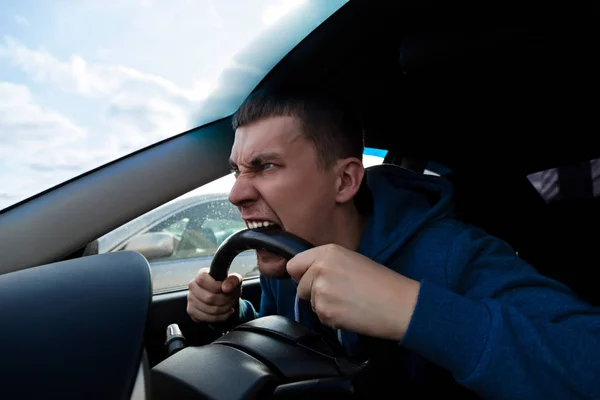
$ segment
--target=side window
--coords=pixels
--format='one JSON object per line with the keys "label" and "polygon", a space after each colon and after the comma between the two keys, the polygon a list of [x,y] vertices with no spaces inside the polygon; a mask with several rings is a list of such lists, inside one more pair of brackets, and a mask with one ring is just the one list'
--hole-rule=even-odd
{"label": "side window", "polygon": [[[154,291],[161,292],[184,288],[200,269],[210,267],[214,255],[219,246],[231,235],[246,228],[238,209],[229,202],[227,193],[234,182],[234,177],[229,175],[172,201],[137,218],[98,239],[98,253],[104,253],[127,250],[136,251],[144,255],[150,264]],[[258,276],[255,251],[247,251],[238,255],[233,261],[230,267],[230,272],[235,272],[246,278]]]}
{"label": "side window", "polygon": [[527,178],[536,189],[547,204],[557,204],[566,202],[581,201],[600,198],[600,159],[592,159],[592,160],[556,167],[530,174]]}
{"label": "side window", "polygon": [[230,236],[235,233],[241,230],[246,228],[245,224],[242,220],[221,219],[217,219],[207,218],[203,225],[203,229],[210,234],[216,244],[220,246],[223,241]]}
{"label": "side window", "polygon": [[153,261],[176,260],[204,257],[212,257],[222,242],[234,233],[246,228],[237,209],[226,200],[218,199],[205,202],[178,212],[163,222],[150,229],[148,233],[165,233],[171,235],[174,239],[175,245],[172,253],[156,259]]}
{"label": "side window", "polygon": [[186,227],[189,222],[189,218],[185,214],[187,213],[183,212],[170,218],[166,221],[149,230],[149,233],[159,232],[163,232],[167,233],[180,240]]}

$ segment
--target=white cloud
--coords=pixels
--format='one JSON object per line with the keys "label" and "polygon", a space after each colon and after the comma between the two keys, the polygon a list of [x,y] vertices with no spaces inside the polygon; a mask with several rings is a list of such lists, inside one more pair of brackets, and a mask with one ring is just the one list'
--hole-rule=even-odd
{"label": "white cloud", "polygon": [[[49,86],[58,93],[69,93],[84,101],[94,101],[99,104],[97,124],[86,130],[61,113],[40,107],[34,100],[31,91],[27,86],[4,82],[0,83],[0,178],[5,188],[10,188],[9,192],[0,190],[0,209],[13,202],[15,197],[22,198],[48,188],[98,166],[158,141],[194,127],[190,118],[213,87],[204,81],[195,82],[189,89],[179,87],[169,80],[122,66],[91,63],[76,54],[62,61],[43,48],[34,51],[11,37],[5,37],[0,43],[0,58],[5,58],[30,75],[35,82]],[[6,174],[17,173],[17,169],[22,181],[6,178]]]}
{"label": "white cloud", "polygon": [[[40,107],[35,101],[28,87],[6,82],[0,82],[0,166],[0,181],[2,185],[0,189],[0,208],[61,182],[65,174],[72,175],[68,167],[73,167],[71,160],[64,151],[75,146],[87,137],[86,129],[79,126],[63,115],[53,110]],[[46,160],[52,158],[52,168],[55,173],[49,175],[50,170]],[[32,180],[31,169],[40,171]],[[31,193],[32,188],[38,189]]]}
{"label": "white cloud", "polygon": [[167,79],[123,66],[92,63],[77,55],[73,55],[67,60],[61,60],[42,48],[35,50],[29,48],[11,37],[5,37],[0,46],[0,57],[5,57],[26,72],[38,83],[50,84],[62,92],[69,92],[90,99],[102,100],[106,122],[112,130],[118,130],[132,138],[137,137],[136,143],[143,146],[192,128],[191,116],[214,87],[210,83],[198,80],[189,88],[182,88]]}
{"label": "white cloud", "polygon": [[[125,155],[145,144],[140,142],[139,137],[114,133],[94,136],[88,128],[77,125],[66,116],[54,110],[42,107],[38,104],[27,86],[0,81],[0,183],[0,209],[12,204],[103,164]],[[91,145],[90,140],[100,141],[98,145]]]}
{"label": "white cloud", "polygon": [[32,50],[10,36],[5,36],[0,47],[0,55],[9,59],[33,77],[37,82],[52,83],[58,85],[59,89],[66,90],[92,97],[108,97],[129,89],[141,89],[145,91],[144,95],[147,95],[149,90],[152,94],[167,95],[177,100],[192,101],[199,101],[207,96],[210,86],[204,82],[198,82],[190,89],[181,88],[170,81],[159,76],[143,73],[134,69],[118,65],[109,65],[89,63],[78,55],[72,55],[68,61],[59,60],[43,48]]}
{"label": "white cloud", "polygon": [[60,146],[81,139],[85,137],[85,131],[64,116],[52,110],[47,110],[36,105],[27,86],[14,84],[6,82],[0,82],[0,141],[3,145],[0,149],[0,153],[4,157],[8,157],[13,150],[23,151],[26,144],[50,142]]}

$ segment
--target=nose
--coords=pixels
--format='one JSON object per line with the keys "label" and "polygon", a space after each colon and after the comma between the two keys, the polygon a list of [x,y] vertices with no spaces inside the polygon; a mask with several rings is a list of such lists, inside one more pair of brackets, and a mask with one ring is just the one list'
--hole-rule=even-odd
{"label": "nose", "polygon": [[245,177],[241,176],[236,179],[236,180],[230,192],[229,197],[229,201],[234,205],[238,207],[242,207],[247,205],[258,199],[258,193],[256,189],[253,185],[251,180]]}

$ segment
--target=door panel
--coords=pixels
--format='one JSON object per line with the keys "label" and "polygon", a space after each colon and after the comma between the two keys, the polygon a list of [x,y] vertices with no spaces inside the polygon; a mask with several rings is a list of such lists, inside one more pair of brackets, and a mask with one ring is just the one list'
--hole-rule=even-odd
{"label": "door panel", "polygon": [[[151,367],[163,360],[166,356],[164,343],[167,325],[177,323],[186,339],[188,345],[194,346],[208,344],[220,335],[204,323],[194,323],[186,312],[188,289],[174,292],[154,295],[147,323],[145,337],[145,345],[148,355],[148,359]],[[252,302],[256,310],[259,310],[261,291],[259,278],[244,279],[242,290],[242,297]]]}

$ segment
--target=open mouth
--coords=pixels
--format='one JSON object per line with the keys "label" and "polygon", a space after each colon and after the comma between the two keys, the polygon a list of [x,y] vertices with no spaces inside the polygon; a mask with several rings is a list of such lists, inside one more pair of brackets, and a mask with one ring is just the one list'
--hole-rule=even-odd
{"label": "open mouth", "polygon": [[246,224],[248,228],[253,230],[266,229],[281,229],[281,227],[277,224],[273,222],[269,221],[262,221],[254,220],[250,221],[246,220]]}

